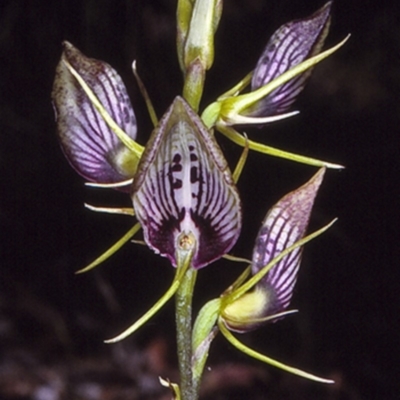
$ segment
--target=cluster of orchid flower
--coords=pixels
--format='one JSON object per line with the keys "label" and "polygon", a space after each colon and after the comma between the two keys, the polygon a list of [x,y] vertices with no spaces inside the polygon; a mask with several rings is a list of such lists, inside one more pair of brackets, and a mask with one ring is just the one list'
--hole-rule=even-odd
{"label": "cluster of orchid flower", "polygon": [[[71,164],[92,186],[114,188],[131,194],[133,209],[88,207],[95,211],[114,212],[134,216],[138,222],[113,246],[80,273],[94,268],[129,241],[142,229],[145,244],[156,253],[167,258],[176,269],[175,277],[169,289],[154,306],[129,328],[108,342],[119,341],[131,334],[151,318],[171,297],[176,296],[176,314],[178,349],[181,377],[181,386],[162,381],[173,389],[177,398],[195,399],[212,340],[219,331],[236,347],[250,356],[303,377],[322,382],[332,382],[273,360],[245,346],[231,332],[248,332],[269,321],[276,321],[295,310],[288,310],[300,264],[303,245],[329,228],[334,221],[306,237],[308,223],[315,198],[327,168],[341,168],[341,166],[279,150],[250,140],[235,129],[235,125],[262,125],[294,115],[289,109],[304,86],[313,66],[337,50],[347,38],[331,49],[320,52],[329,28],[331,1],[310,17],[285,24],[276,31],[267,44],[255,69],[238,84],[207,107],[200,116],[198,110],[203,90],[206,71],[212,66],[214,55],[213,39],[222,11],[222,0],[179,0],[177,12],[178,33],[177,38],[178,56],[184,79],[183,97],[177,96],[162,118],[158,119],[134,65],[133,69],[155,127],[145,147],[136,142],[136,118],[121,78],[108,64],[87,57],[67,41],[57,70],[52,96],[55,107],[58,133],[64,153]],[[249,149],[268,154],[320,167],[319,171],[304,185],[283,197],[267,213],[257,236],[251,262],[228,254],[238,239],[242,223],[241,200],[235,185],[241,174]],[[222,257],[250,264],[234,284],[219,297],[207,303],[200,311],[194,324],[191,323],[191,300],[197,271]],[[232,174],[214,136],[215,129],[242,147],[243,152]],[[249,84],[251,90],[242,93]]]}

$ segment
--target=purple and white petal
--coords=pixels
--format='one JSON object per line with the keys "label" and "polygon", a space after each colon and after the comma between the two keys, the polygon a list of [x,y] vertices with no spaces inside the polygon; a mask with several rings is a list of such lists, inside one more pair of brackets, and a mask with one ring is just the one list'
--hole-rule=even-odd
{"label": "purple and white petal", "polygon": [[[321,169],[306,184],[285,196],[267,213],[257,237],[253,252],[252,265],[252,273],[255,274],[286,249],[305,236],[314,201],[324,175],[325,169]],[[268,294],[269,304],[265,311],[265,316],[271,315],[282,312],[289,306],[300,265],[302,248],[298,247],[287,255],[276,264],[257,285]]]}
{"label": "purple and white petal", "polygon": [[[330,23],[330,13],[332,2],[328,2],[320,9],[308,18],[292,21],[280,27],[273,35],[269,41],[260,58],[254,71],[250,89],[255,90],[265,85],[305,60],[319,53],[322,47],[328,32]],[[247,114],[254,117],[264,117],[277,114],[281,114],[287,111],[298,95],[304,88],[307,78],[311,75],[312,69],[307,70],[276,89],[263,99],[256,104]]]}
{"label": "purple and white petal", "polygon": [[163,117],[151,136],[141,159],[133,185],[133,193],[132,197],[136,215],[142,226],[146,243],[156,252],[166,257],[176,266],[177,239],[181,233],[190,233],[196,238],[196,249],[192,259],[192,267],[201,268],[221,257],[230,250],[238,238],[241,227],[241,208],[239,196],[226,161],[213,136],[209,133],[199,117],[181,97],[177,97]]}
{"label": "purple and white petal", "polygon": [[120,140],[110,128],[96,109],[76,79],[68,69],[66,63],[73,67],[89,87],[118,126],[128,134],[132,139],[136,139],[136,119],[125,87],[120,77],[112,67],[101,61],[89,58],[84,55],[70,43],[63,42],[64,50],[60,61],[57,67],[55,80],[53,86],[52,97],[56,115],[58,133],[63,150],[68,160],[77,172],[90,181],[100,183],[113,183],[123,181],[134,176],[138,160],[136,156],[122,144]]}

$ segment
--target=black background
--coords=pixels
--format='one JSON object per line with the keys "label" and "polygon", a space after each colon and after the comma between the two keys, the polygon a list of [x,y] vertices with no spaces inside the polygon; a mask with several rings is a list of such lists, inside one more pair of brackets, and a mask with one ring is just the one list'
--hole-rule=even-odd
{"label": "black background", "polygon": [[[139,245],[130,244],[96,270],[86,275],[74,276],[74,271],[86,265],[128,230],[132,221],[126,217],[92,213],[83,208],[83,202],[110,206],[129,205],[130,199],[121,193],[83,187],[83,180],[70,168],[58,145],[50,96],[55,67],[61,54],[61,42],[67,39],[87,55],[109,62],[122,76],[132,100],[138,122],[140,144],[145,143],[151,131],[151,124],[129,65],[136,58],[139,71],[160,116],[181,89],[182,81],[175,54],[175,2],[170,0],[148,1],[123,0],[47,1],[2,1],[0,7],[0,230],[0,273],[1,349],[19,345],[28,352],[43,351],[48,362],[68,354],[103,352],[102,340],[117,333],[149,307],[166,289],[174,273],[165,261]],[[346,170],[329,170],[314,208],[311,228],[317,228],[336,216],[340,220],[323,236],[307,245],[293,304],[301,313],[247,335],[244,340],[253,347],[300,367],[336,378],[339,383],[332,389],[302,381],[298,378],[282,378],[283,372],[273,373],[268,389],[284,381],[290,398],[361,399],[398,399],[396,368],[399,360],[398,205],[400,98],[400,34],[398,5],[383,1],[337,0],[333,7],[333,20],[327,45],[334,45],[348,33],[353,35],[345,46],[315,69],[311,81],[295,105],[301,115],[261,130],[247,129],[250,137],[273,146],[343,164]],[[227,1],[216,37],[215,65],[207,76],[202,108],[248,73],[254,66],[269,36],[284,22],[310,14],[323,4],[317,0],[245,1]],[[244,229],[234,253],[250,258],[254,239],[263,215],[281,196],[305,182],[315,172],[315,168],[252,153],[238,186],[244,202]],[[222,261],[201,271],[196,292],[196,306],[220,294],[241,271],[241,266]],[[173,309],[171,304],[123,346],[145,346],[151,337],[165,336],[173,357]],[[209,363],[239,362],[260,365],[239,354],[218,337]],[[233,167],[240,150],[218,135],[220,145]]]}

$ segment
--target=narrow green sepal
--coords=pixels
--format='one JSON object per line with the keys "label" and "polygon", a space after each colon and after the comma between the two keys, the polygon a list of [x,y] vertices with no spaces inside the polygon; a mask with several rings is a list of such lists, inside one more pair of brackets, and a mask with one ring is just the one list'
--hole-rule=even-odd
{"label": "narrow green sepal", "polygon": [[251,264],[251,260],[241,257],[233,256],[235,255],[225,254],[222,258],[235,262],[240,262],[248,264]]}
{"label": "narrow green sepal", "polygon": [[[133,324],[120,334],[113,338],[103,341],[106,343],[115,343],[124,339],[132,334],[141,327],[156,314],[177,291],[186,272],[190,266],[195,246],[192,242],[186,249],[185,247],[186,241],[183,245],[182,242],[180,248],[177,252],[177,267],[174,279],[171,285],[164,295],[141,317]],[[185,237],[181,240],[184,241]]]}
{"label": "narrow green sepal", "polygon": [[126,180],[118,182],[109,183],[89,182],[85,182],[85,186],[96,188],[106,189],[110,189],[121,188],[132,185],[133,181],[133,178],[131,178]]}
{"label": "narrow green sepal", "polygon": [[236,96],[246,88],[250,83],[253,76],[254,71],[252,71],[249,73],[240,81],[233,87],[218,97],[217,101],[220,102],[231,97],[235,97]]}
{"label": "narrow green sepal", "polygon": [[140,145],[134,140],[125,133],[116,123],[105,109],[97,97],[86,83],[79,74],[72,66],[68,61],[64,60],[64,64],[70,72],[75,78],[78,82],[96,109],[110,128],[117,136],[121,141],[137,158],[139,161],[144,148]]}
{"label": "narrow green sepal", "polygon": [[221,332],[228,341],[235,347],[242,352],[246,354],[251,357],[285,371],[301,377],[307,379],[318,382],[331,384],[335,382],[330,379],[322,378],[299,369],[289,366],[271,358],[264,355],[248,347],[241,342],[229,331],[225,325],[223,320],[220,318],[218,322],[218,326]]}
{"label": "narrow green sepal", "polygon": [[227,98],[222,101],[221,109],[220,120],[230,125],[237,123],[241,124],[243,122],[236,122],[239,115],[245,115],[247,110],[280,86],[302,73],[311,68],[329,56],[336,51],[346,43],[350,36],[349,34],[345,39],[335,46],[325,51],[302,62],[258,89],[245,94]]}
{"label": "narrow green sepal", "polygon": [[[241,286],[248,278],[251,274],[251,265],[249,265],[240,275],[224,292],[221,296],[224,299],[227,295],[231,293]],[[251,264],[251,263],[252,262],[248,263]]]}
{"label": "narrow green sepal", "polygon": [[284,250],[256,274],[254,275],[247,281],[242,285],[236,289],[232,291],[227,293],[222,299],[223,303],[222,306],[223,308],[228,304],[232,303],[254,287],[258,283],[278,262],[289,254],[296,249],[304,245],[308,242],[312,240],[323,233],[331,227],[337,220],[337,217],[329,223],[318,230],[304,237],[293,244]]}
{"label": "narrow green sepal", "polygon": [[286,159],[304,164],[309,165],[320,167],[324,167],[334,169],[341,169],[345,168],[342,165],[328,162],[321,160],[285,151],[253,141],[247,138],[243,135],[238,132],[233,128],[228,126],[222,125],[217,125],[217,130],[233,142],[239,145],[245,147],[247,142],[250,149],[258,152],[280,158]]}
{"label": "narrow green sepal", "polygon": [[138,85],[141,93],[145,101],[149,114],[151,120],[154,126],[156,126],[158,122],[158,118],[157,116],[153,105],[147,90],[137,71],[136,63],[136,59],[132,64],[132,70]]}
{"label": "narrow green sepal", "polygon": [[76,274],[79,274],[87,272],[93,269],[102,263],[116,252],[126,243],[138,232],[141,226],[137,222],[129,231],[105,252],[91,263],[83,269],[77,271]]}
{"label": "narrow green sepal", "polygon": [[123,215],[134,216],[134,209],[132,208],[124,208],[120,207],[118,208],[100,207],[91,205],[87,203],[84,203],[85,208],[86,208],[94,212],[99,212],[111,214],[116,214]]}
{"label": "narrow green sepal", "polygon": [[249,149],[248,139],[246,134],[244,134],[244,136],[246,140],[244,147],[243,145],[243,150],[233,173],[232,172],[232,177],[234,181],[235,185],[237,183],[239,179],[244,167],[248,157]]}

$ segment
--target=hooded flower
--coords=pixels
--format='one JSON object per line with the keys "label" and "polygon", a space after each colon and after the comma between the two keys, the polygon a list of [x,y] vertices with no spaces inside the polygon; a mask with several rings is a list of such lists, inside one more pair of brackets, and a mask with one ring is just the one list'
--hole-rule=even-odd
{"label": "hooded flower", "polygon": [[[274,33],[268,42],[253,72],[213,103],[204,111],[203,116],[207,126],[225,126],[253,124],[264,124],[288,117],[298,112],[286,113],[303,88],[312,71],[312,67],[338,49],[348,38],[332,48],[320,53],[329,30],[330,20],[331,2],[328,2],[319,10],[307,18],[293,21],[283,25]],[[239,93],[251,82],[251,92],[243,94]]]}
{"label": "hooded flower", "polygon": [[[296,310],[288,311],[301,261],[302,246],[328,229],[334,221],[315,232],[305,236],[313,204],[324,175],[325,168],[322,168],[304,185],[285,196],[274,205],[267,214],[258,233],[254,247],[251,265],[223,295],[206,303],[198,314],[193,330],[193,346],[194,358],[200,367],[195,372],[203,370],[208,354],[210,345],[217,331],[215,325],[218,329],[232,345],[249,356],[299,376],[319,382],[334,383],[331,379],[326,379],[279,362],[248,347],[236,338],[230,331],[242,333],[255,329],[268,321],[275,321]],[[253,275],[247,279],[249,274]]]}
{"label": "hooded flower", "polygon": [[177,267],[177,252],[181,246],[194,246],[192,264],[193,268],[201,268],[221,257],[229,251],[235,243],[239,235],[241,226],[241,209],[239,196],[226,161],[214,138],[205,127],[201,120],[182,97],[176,97],[152,134],[141,159],[133,185],[132,199],[136,215],[142,226],[146,244],[156,252],[167,258]]}
{"label": "hooded flower", "polygon": [[56,117],[58,133],[62,148],[69,162],[80,175],[92,182],[101,183],[114,183],[124,181],[133,177],[142,149],[135,141],[137,129],[136,120],[126,89],[120,77],[112,67],[101,61],[89,58],[84,55],[70,43],[63,42],[64,50],[56,71],[56,75],[53,87],[52,96]]}
{"label": "hooded flower", "polygon": [[[254,329],[267,320],[277,320],[287,309],[291,300],[301,260],[302,247],[297,247],[277,261],[259,281],[252,292],[248,292],[223,308],[222,319],[230,330],[242,332]],[[279,256],[284,254],[284,251],[304,237],[308,224],[314,201],[324,175],[324,169],[320,169],[316,175],[304,185],[283,197],[267,214],[258,233],[253,252],[251,271],[253,276],[264,271],[266,266]]]}
{"label": "hooded flower", "polygon": [[123,339],[132,333],[152,317],[177,291],[188,268],[194,268],[191,272],[196,274],[196,269],[202,268],[226,254],[237,241],[241,227],[241,206],[238,193],[226,161],[217,143],[198,116],[184,99],[178,96],[164,115],[150,137],[139,164],[132,186],[132,198],[135,214],[142,227],[146,244],[157,253],[168,258],[177,269],[172,285],[167,291],[147,313],[119,335],[107,342],[115,342]]}

